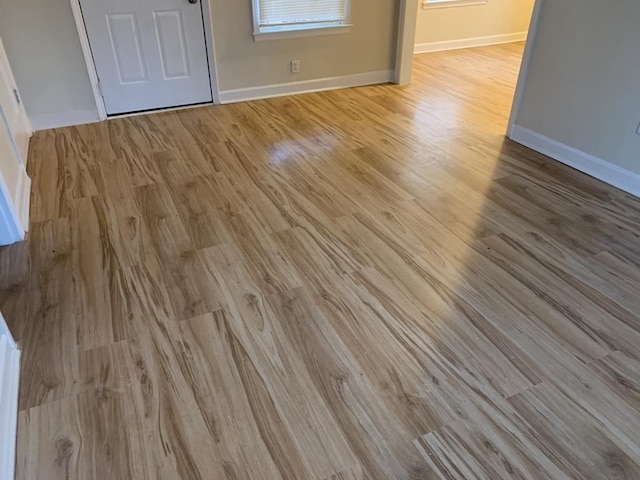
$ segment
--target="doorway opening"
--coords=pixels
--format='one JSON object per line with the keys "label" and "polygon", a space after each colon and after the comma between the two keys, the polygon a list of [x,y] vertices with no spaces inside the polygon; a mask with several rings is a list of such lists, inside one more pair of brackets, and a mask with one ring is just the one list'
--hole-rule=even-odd
{"label": "doorway opening", "polygon": [[[414,53],[416,55],[470,48],[515,43],[514,50],[522,49],[520,72],[515,90],[510,119],[507,126],[507,136],[511,129],[512,121],[520,105],[521,82],[525,78],[530,58],[530,51],[528,47],[537,31],[537,18],[542,4],[542,0],[525,0],[518,2],[506,0],[418,0],[418,10],[416,18]],[[483,82],[483,77],[479,76],[476,81]],[[484,72],[490,77],[491,72]],[[504,52],[509,50],[506,46]],[[499,53],[500,49],[494,51]]]}

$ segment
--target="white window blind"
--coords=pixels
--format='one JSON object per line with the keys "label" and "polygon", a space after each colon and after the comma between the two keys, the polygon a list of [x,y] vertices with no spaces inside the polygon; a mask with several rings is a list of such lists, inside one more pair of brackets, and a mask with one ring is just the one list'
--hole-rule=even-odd
{"label": "white window blind", "polygon": [[349,11],[348,6],[349,0],[258,0],[259,8],[258,28],[297,26],[303,27],[307,26],[329,24],[337,24],[346,23]]}

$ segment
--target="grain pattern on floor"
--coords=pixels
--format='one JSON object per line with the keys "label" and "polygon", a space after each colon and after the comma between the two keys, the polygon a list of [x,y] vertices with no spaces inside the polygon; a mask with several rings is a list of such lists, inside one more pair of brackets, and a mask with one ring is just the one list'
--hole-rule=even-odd
{"label": "grain pattern on floor", "polygon": [[412,86],[376,86],[143,116],[38,133],[33,140],[28,169],[33,177],[32,224],[27,242],[0,250],[0,306],[23,349],[17,479],[483,479],[522,478],[585,479],[640,478],[640,201],[503,138],[523,45],[513,44],[417,56]]}

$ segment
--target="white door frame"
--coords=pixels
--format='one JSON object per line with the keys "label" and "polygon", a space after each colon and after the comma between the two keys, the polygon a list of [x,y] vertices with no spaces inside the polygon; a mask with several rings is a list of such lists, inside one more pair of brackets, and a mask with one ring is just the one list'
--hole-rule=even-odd
{"label": "white door frame", "polygon": [[[98,76],[90,46],[80,4],[80,0],[70,0],[71,7],[80,42],[83,55],[87,69],[99,119],[103,122],[108,117],[103,97],[99,87]],[[215,56],[212,19],[209,0],[200,0],[202,7],[204,29],[207,54],[207,59],[209,67],[212,96],[212,104],[219,104],[219,93],[217,77],[217,66]],[[126,114],[120,115],[112,115],[111,117],[125,116]]]}
{"label": "white door frame", "polygon": [[411,79],[413,61],[418,10],[418,0],[400,0],[399,15],[398,34],[396,50],[396,61],[394,79],[394,83],[399,84],[405,84],[410,83]]}

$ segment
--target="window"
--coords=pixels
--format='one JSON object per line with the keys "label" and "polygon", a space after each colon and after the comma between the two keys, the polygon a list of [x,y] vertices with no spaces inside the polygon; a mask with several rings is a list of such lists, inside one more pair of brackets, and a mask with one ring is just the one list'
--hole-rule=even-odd
{"label": "window", "polygon": [[254,35],[256,40],[334,33],[340,33],[348,30],[350,18],[350,0],[253,0],[254,20]]}
{"label": "window", "polygon": [[466,6],[481,5],[486,4],[489,0],[422,0],[422,8],[425,9],[437,8],[458,7]]}

